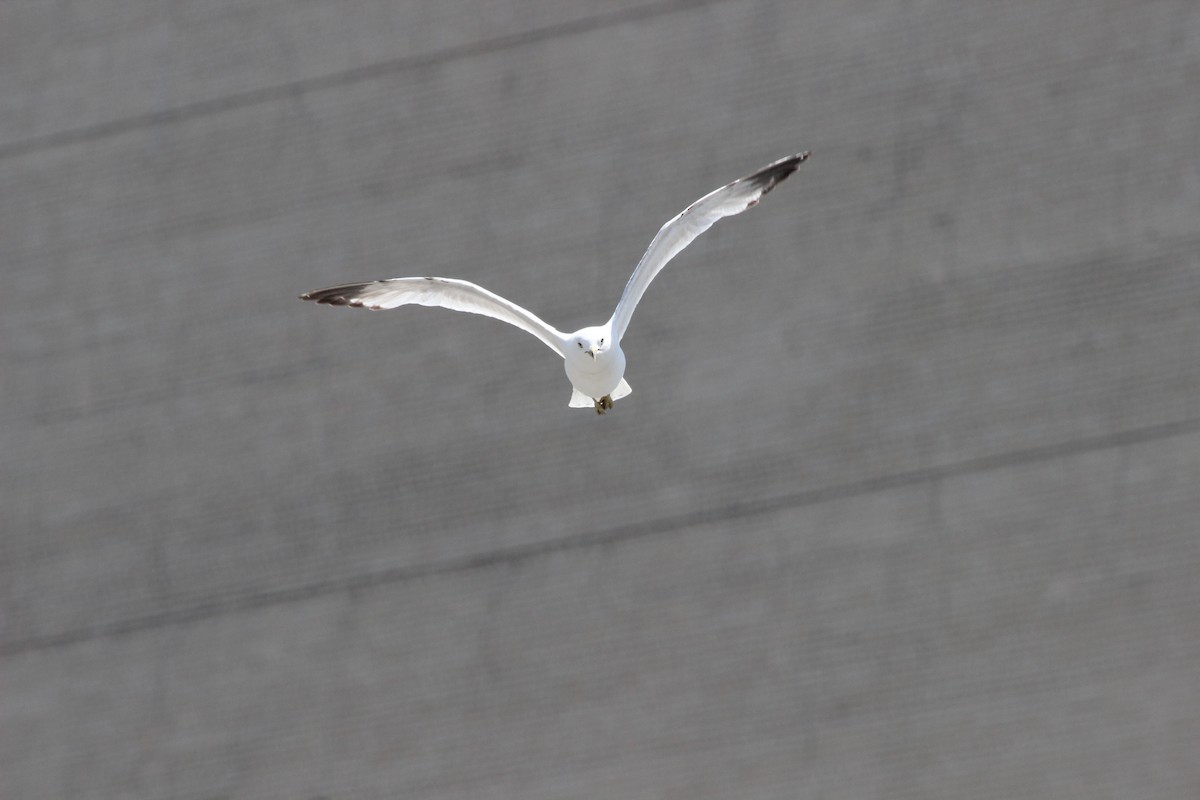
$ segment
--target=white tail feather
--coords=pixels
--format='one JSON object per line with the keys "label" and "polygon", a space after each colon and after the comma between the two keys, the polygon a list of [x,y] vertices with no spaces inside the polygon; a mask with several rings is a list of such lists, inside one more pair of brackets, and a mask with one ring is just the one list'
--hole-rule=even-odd
{"label": "white tail feather", "polygon": [[594,408],[594,400],[585,395],[573,387],[572,395],[569,402],[569,407],[574,408]]}
{"label": "white tail feather", "polygon": [[[573,387],[572,395],[569,402],[569,407],[574,408],[593,408],[595,403],[594,399],[589,397]],[[622,378],[617,387],[609,396],[613,401],[627,396],[633,391],[628,383]]]}

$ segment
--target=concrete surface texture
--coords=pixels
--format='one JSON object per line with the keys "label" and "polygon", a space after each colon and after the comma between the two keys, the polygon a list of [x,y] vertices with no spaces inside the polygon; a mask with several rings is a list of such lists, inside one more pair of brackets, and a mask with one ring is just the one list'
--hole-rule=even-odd
{"label": "concrete surface texture", "polygon": [[[0,453],[0,798],[30,798],[689,798],[1196,798],[1200,788],[1200,7],[1193,2],[582,0],[335,0],[189,3],[21,0],[0,8]],[[568,409],[569,383],[540,342],[487,319],[418,308],[375,314],[301,304],[299,292],[350,280],[431,273],[474,280],[569,330],[606,319],[635,261],[660,225],[705,191],[801,148],[814,158],[756,209],[717,225],[677,259],[649,290],[624,341],[634,393],[604,417]]]}

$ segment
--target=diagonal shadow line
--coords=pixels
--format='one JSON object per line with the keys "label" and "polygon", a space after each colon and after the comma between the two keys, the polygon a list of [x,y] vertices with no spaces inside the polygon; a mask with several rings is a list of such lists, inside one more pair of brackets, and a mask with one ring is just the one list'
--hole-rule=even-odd
{"label": "diagonal shadow line", "polygon": [[29,652],[63,647],[93,640],[119,637],[149,630],[344,592],[353,592],[443,574],[482,569],[566,551],[601,546],[677,531],[698,525],[744,519],[780,511],[863,496],[882,491],[935,482],[957,476],[984,473],[1002,468],[1049,461],[1200,432],[1200,417],[959,461],[952,463],[762,499],[566,536],[558,539],[508,547],[496,551],[416,565],[398,567],[326,580],[306,585],[239,596],[90,627],[22,639],[0,645],[0,658]]}
{"label": "diagonal shadow line", "polygon": [[604,13],[455,46],[420,55],[400,57],[332,73],[198,101],[171,108],[0,144],[0,160],[30,153],[114,136],[139,129],[182,122],[191,119],[360,82],[408,71],[522,47],[560,37],[579,35],[614,26],[646,20],[716,4],[725,0],[662,0],[639,7]]}

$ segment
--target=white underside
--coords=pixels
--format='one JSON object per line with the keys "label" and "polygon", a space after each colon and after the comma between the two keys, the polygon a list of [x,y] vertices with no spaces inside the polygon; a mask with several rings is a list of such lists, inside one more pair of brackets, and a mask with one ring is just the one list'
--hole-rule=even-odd
{"label": "white underside", "polygon": [[[624,354],[617,343],[601,351],[593,357],[588,351],[569,349],[564,357],[564,369],[573,389],[570,407],[593,408],[593,401],[608,396],[614,399],[628,395],[631,391],[623,378],[626,364]],[[593,329],[584,329],[579,335],[591,341],[603,340],[608,334],[607,330]]]}

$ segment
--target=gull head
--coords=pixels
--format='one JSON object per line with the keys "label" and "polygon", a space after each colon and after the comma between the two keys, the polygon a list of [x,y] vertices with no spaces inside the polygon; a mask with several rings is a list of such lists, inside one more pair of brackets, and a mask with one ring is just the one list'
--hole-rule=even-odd
{"label": "gull head", "polygon": [[569,348],[576,359],[582,357],[593,361],[604,356],[612,348],[612,336],[606,327],[592,327],[582,329],[572,334],[571,341]]}

